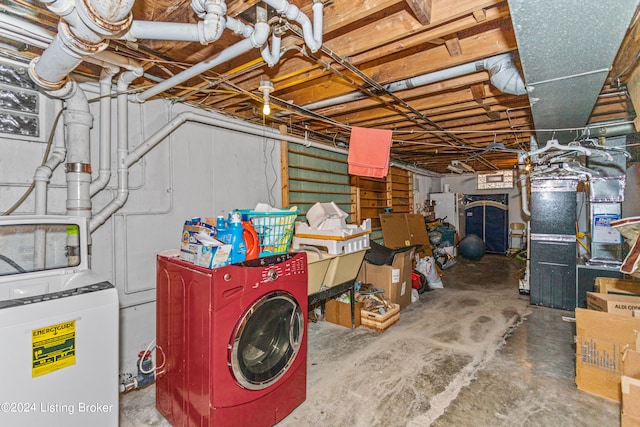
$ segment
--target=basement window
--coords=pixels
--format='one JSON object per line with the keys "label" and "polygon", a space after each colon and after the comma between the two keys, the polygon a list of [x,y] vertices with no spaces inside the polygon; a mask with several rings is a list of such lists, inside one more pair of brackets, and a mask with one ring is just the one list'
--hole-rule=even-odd
{"label": "basement window", "polygon": [[41,121],[40,117],[41,109],[41,95],[37,90],[35,83],[29,77],[26,66],[4,60],[0,64],[0,134],[10,137],[15,137],[31,139],[41,139]]}

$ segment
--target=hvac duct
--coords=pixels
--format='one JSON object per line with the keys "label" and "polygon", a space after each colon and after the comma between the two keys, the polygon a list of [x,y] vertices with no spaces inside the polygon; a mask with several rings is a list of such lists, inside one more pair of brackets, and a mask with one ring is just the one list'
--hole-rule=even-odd
{"label": "hvac duct", "polygon": [[[524,83],[509,54],[505,53],[477,61],[468,63],[402,80],[390,83],[383,86],[386,91],[391,93],[425,85],[477,72],[486,69],[490,75],[491,83],[498,89],[505,93],[517,95],[523,95],[527,93]],[[311,110],[323,108],[347,102],[363,99],[368,96],[358,91],[302,106],[306,109]]]}
{"label": "hvac duct", "polygon": [[638,5],[638,0],[620,0],[613,2],[592,1],[508,0],[509,9],[518,46],[520,61],[529,94],[529,101],[538,141],[557,139],[562,143],[571,142],[575,137],[574,129],[586,126],[608,75],[616,55]]}

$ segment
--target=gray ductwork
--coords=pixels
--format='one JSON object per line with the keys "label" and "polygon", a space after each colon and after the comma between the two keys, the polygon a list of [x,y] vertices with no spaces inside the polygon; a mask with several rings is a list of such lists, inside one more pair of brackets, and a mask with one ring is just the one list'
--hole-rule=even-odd
{"label": "gray ductwork", "polygon": [[[386,91],[392,93],[417,87],[485,70],[490,74],[491,83],[502,92],[517,95],[523,95],[527,93],[523,80],[513,62],[510,54],[506,53],[481,60],[463,64],[449,68],[390,83],[383,86]],[[360,91],[356,91],[340,96],[309,104],[302,106],[308,110],[314,110],[366,98],[368,95]]]}
{"label": "gray ductwork", "polygon": [[537,138],[542,144],[551,139],[557,139],[561,142],[568,142],[576,137],[576,130],[586,126],[638,4],[638,0],[621,0],[613,2],[594,1],[516,0],[508,0],[509,7],[519,50],[519,54],[530,102]]}

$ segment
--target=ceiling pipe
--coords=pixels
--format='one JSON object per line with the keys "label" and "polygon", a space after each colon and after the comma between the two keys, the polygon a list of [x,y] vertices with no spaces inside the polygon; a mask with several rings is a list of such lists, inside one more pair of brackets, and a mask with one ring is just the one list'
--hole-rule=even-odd
{"label": "ceiling pipe", "polygon": [[263,46],[267,39],[269,34],[270,28],[268,24],[264,22],[257,22],[254,28],[244,24],[237,20],[228,17],[226,22],[226,26],[238,34],[242,34],[245,39],[225,49],[214,56],[191,67],[152,87],[138,94],[132,95],[132,99],[138,102],[142,102],[194,77],[195,77],[211,69],[248,51],[253,47],[258,48]]}
{"label": "ceiling pipe", "polygon": [[323,3],[319,0],[315,0],[312,7],[313,13],[313,26],[307,16],[296,6],[289,3],[285,0],[264,0],[264,2],[275,9],[277,13],[286,17],[287,19],[296,21],[302,26],[303,36],[305,43],[312,53],[318,51],[322,45],[323,9]]}
{"label": "ceiling pipe", "polygon": [[[485,70],[489,72],[491,81],[501,92],[517,95],[523,95],[527,93],[523,80],[514,64],[509,53],[505,53],[477,61],[468,63],[402,80],[383,85],[384,90],[391,93],[413,88]],[[369,96],[358,90],[344,95],[304,105],[304,108],[314,110],[365,98]]]}
{"label": "ceiling pipe", "polygon": [[185,41],[196,42],[206,45],[215,42],[221,37],[226,25],[225,15],[227,10],[226,5],[223,0],[192,0],[192,7],[197,14],[203,20],[195,23],[160,22],[136,20],[132,22],[128,32],[120,38],[130,41],[136,41],[139,39]]}
{"label": "ceiling pipe", "polygon": [[132,18],[131,10],[134,0],[86,0],[82,1],[66,0],[43,0],[48,9],[62,17],[58,25],[58,32],[51,43],[40,56],[32,60],[29,67],[29,73],[32,79],[43,89],[51,91],[62,89],[67,81],[69,73],[75,69],[82,61],[84,56],[90,56],[105,50],[108,45],[107,39],[115,36],[126,30],[130,25]]}
{"label": "ceiling pipe", "polygon": [[[0,13],[0,35],[12,39],[19,40],[29,45],[39,48],[44,49],[48,48],[56,36],[47,30],[22,19],[6,14]],[[114,52],[108,51],[104,51],[94,54],[93,56],[83,57],[84,61],[103,67],[119,67],[126,70],[131,70],[140,66],[137,62],[130,58],[121,56]]]}

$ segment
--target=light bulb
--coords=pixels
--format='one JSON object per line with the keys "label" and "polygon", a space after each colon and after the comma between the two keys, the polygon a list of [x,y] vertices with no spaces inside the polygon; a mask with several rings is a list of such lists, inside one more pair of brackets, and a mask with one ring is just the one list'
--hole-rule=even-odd
{"label": "light bulb", "polygon": [[265,115],[269,115],[271,110],[270,111],[270,106],[268,101],[264,103],[263,108],[263,114]]}

